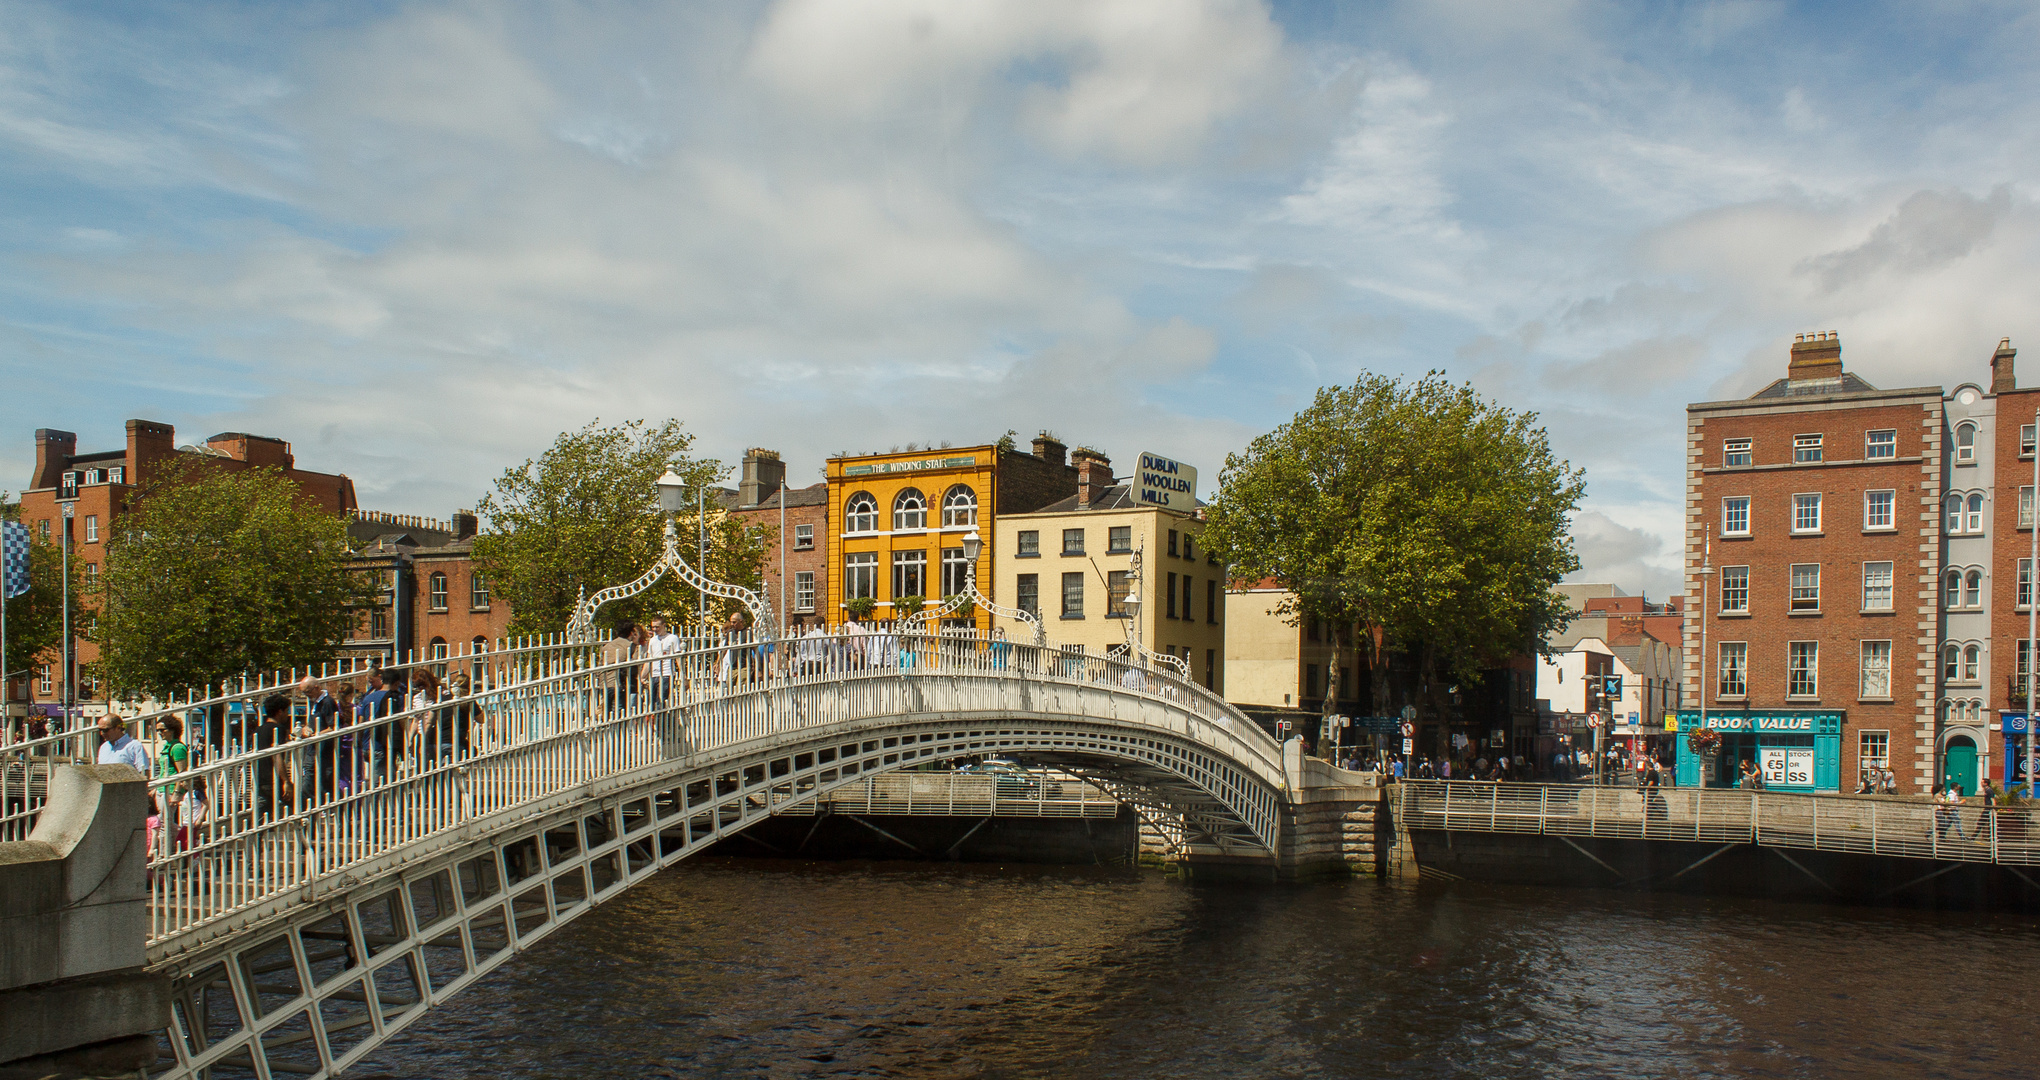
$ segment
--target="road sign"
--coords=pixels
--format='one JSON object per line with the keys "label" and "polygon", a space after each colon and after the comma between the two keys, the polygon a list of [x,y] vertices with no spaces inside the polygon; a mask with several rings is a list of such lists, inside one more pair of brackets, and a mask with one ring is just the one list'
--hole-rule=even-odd
{"label": "road sign", "polygon": [[1405,738],[1413,737],[1415,729],[1412,723],[1405,722],[1401,728],[1402,733]]}
{"label": "road sign", "polygon": [[1417,712],[1416,708],[1412,705],[1406,705],[1402,711],[1402,718],[1406,721],[1412,721],[1416,718]]}
{"label": "road sign", "polygon": [[1601,724],[1601,715],[1597,712],[1589,713],[1588,720],[1588,724],[1590,728],[1598,728]]}
{"label": "road sign", "polygon": [[1406,754],[1410,754],[1414,752],[1414,739],[1405,738],[1403,741],[1402,753]]}

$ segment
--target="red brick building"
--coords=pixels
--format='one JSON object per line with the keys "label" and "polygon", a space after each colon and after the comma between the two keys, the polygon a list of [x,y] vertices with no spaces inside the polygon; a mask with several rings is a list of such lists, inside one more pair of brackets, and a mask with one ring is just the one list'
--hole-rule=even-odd
{"label": "red brick building", "polygon": [[[348,513],[356,508],[354,487],[348,476],[298,469],[288,441],[240,432],[219,433],[200,444],[177,446],[172,424],[133,418],[126,423],[126,446],[118,449],[79,453],[75,433],[52,429],[36,430],[36,469],[21,497],[21,519],[39,540],[61,544],[67,526],[74,556],[89,586],[97,577],[112,524],[137,491],[169,460],[200,460],[215,468],[232,471],[275,466],[317,505],[333,514]],[[51,708],[66,698],[62,661],[53,658],[30,680],[7,687],[9,710],[17,710],[20,702]],[[105,706],[102,689],[88,679],[81,679],[76,699],[85,715],[99,715]],[[83,666],[97,659],[97,650],[79,627],[75,661]],[[62,511],[64,501],[73,501],[73,516],[67,525]]]}
{"label": "red brick building", "polygon": [[450,659],[483,651],[506,636],[512,612],[510,604],[492,596],[486,575],[474,565],[472,555],[478,520],[472,510],[456,510],[450,522],[370,511],[354,513],[348,525],[356,567],[379,574],[386,590],[342,645],[342,655],[386,662],[393,657],[402,662],[433,662],[443,678]]}
{"label": "red brick building", "polygon": [[[1906,791],[1927,791],[1938,782],[1936,655],[1942,616],[1935,603],[1944,553],[1938,515],[1944,488],[1944,396],[1940,387],[1881,390],[1844,371],[1837,336],[1804,334],[1793,346],[1786,375],[1749,398],[1688,406],[1686,601],[1698,616],[1686,626],[1684,730],[1700,724],[1699,695],[1705,694],[1706,724],[1723,734],[1722,752],[1711,762],[1679,739],[1679,782],[1731,786],[1743,761],[1761,766],[1772,789],[1804,791],[1854,790],[1861,769],[1889,764]],[[1702,561],[1712,564],[1703,601]]]}
{"label": "red brick building", "polygon": [[737,492],[722,491],[718,497],[722,507],[771,538],[761,558],[762,589],[786,628],[797,630],[819,617],[827,581],[828,489],[826,481],[793,490],[785,486],[785,467],[776,451],[754,448],[745,453]]}

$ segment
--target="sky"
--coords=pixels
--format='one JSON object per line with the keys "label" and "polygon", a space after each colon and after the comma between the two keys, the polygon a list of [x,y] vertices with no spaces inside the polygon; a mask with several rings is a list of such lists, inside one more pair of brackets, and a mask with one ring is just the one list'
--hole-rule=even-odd
{"label": "sky", "polygon": [[796,484],[817,480],[826,455],[1052,432],[1129,464],[1144,450],[1193,464],[1208,499],[1228,455],[1292,416],[1321,386],[1436,369],[1546,423],[1556,453],[1585,470],[1589,489],[1573,527],[1584,579],[1661,597],[1677,589],[1683,405],[1746,395],[1782,374],[1794,333],[1837,331],[1848,368],[1880,387],[1983,382],[1999,338],[2039,349],[2040,10],[2027,3],[1669,4],[1463,0],[1331,4],[1214,0],[780,0],[772,3],[52,4],[0,1],[0,487],[27,483],[39,426],[75,431],[84,451],[118,448],[128,417],[174,422],[181,443],[236,429],[290,440],[302,467],[351,475],[364,507],[445,518],[569,428],[641,418],[683,420],[701,453],[733,463],[752,445],[780,451]]}

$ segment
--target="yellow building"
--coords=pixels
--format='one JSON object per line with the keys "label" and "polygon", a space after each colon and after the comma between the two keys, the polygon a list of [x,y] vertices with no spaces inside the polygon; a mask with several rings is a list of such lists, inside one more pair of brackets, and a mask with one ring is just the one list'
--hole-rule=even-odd
{"label": "yellow building", "polygon": [[[1074,494],[1078,478],[1064,444],[1046,435],[1034,440],[1032,455],[1003,444],[830,458],[826,470],[830,504],[827,599],[822,608],[831,627],[847,620],[850,600],[869,597],[874,603],[873,619],[884,621],[904,615],[902,598],[917,596],[929,608],[963,589],[967,571],[963,539],[975,530],[983,541],[976,568],[979,590],[995,599],[993,569],[999,556],[989,539],[1000,517],[1014,510],[1033,510]],[[978,610],[968,621],[989,630],[990,615]]]}
{"label": "yellow building", "polygon": [[[1203,551],[1200,539],[1204,524],[1194,513],[1138,503],[1128,485],[1114,485],[1108,458],[1082,448],[1075,453],[1078,493],[1034,512],[1001,515],[986,549],[997,553],[996,600],[1037,613],[1050,640],[1102,655],[1127,643],[1130,618],[1137,618],[1143,646],[1155,652],[1182,657],[1195,681],[1221,694],[1225,687],[1225,587],[1222,568]],[[1136,551],[1142,558],[1138,611],[1130,615],[1124,604]],[[998,618],[994,622],[1019,641],[1032,631],[1017,620]]]}
{"label": "yellow building", "polygon": [[1295,595],[1270,580],[1256,583],[1239,583],[1225,596],[1227,632],[1224,640],[1225,666],[1229,676],[1226,700],[1237,705],[1321,712],[1326,692],[1333,692],[1336,712],[1360,712],[1366,693],[1364,664],[1348,630],[1336,630],[1314,619],[1284,614],[1281,607]]}

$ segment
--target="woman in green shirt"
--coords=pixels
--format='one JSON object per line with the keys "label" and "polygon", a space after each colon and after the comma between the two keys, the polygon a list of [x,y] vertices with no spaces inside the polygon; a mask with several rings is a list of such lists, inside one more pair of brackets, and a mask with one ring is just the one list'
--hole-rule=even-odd
{"label": "woman in green shirt", "polygon": [[[182,739],[183,723],[178,717],[166,715],[158,719],[156,726],[158,741],[155,768],[155,776],[160,779],[173,779],[188,766],[189,749]],[[157,789],[166,800],[177,785],[171,783],[159,785]]]}

